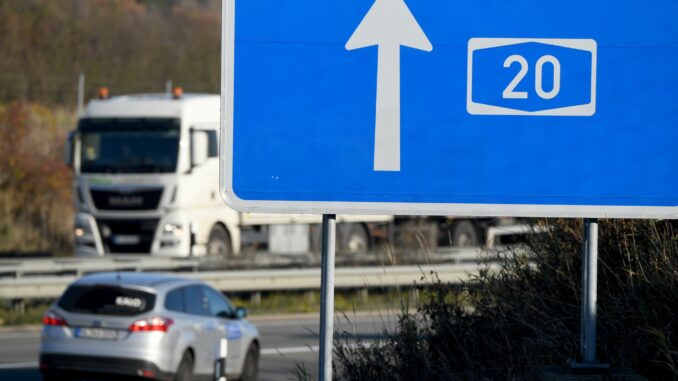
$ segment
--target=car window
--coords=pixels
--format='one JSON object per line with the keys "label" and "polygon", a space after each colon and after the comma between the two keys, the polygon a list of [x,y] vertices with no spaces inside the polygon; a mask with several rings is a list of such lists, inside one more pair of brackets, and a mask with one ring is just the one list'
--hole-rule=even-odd
{"label": "car window", "polygon": [[185,312],[186,310],[184,298],[184,292],[182,288],[177,288],[167,293],[165,301],[165,309],[172,311],[181,312]]}
{"label": "car window", "polygon": [[141,314],[149,311],[153,309],[156,298],[154,294],[139,290],[125,288],[117,286],[93,286],[76,285],[68,288],[58,302],[59,307],[69,312],[101,315],[124,316],[132,316]]}
{"label": "car window", "polygon": [[184,290],[185,312],[191,314],[205,316],[210,316],[211,314],[209,307],[208,299],[207,298],[203,291],[203,286],[189,286],[182,289]]}
{"label": "car window", "polygon": [[233,313],[233,308],[227,298],[222,294],[208,287],[203,287],[208,299],[211,316],[217,316],[224,313],[232,317]]}

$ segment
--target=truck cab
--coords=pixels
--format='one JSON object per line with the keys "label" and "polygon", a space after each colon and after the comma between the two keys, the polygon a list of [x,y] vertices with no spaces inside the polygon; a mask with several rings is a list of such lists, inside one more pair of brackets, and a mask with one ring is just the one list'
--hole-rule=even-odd
{"label": "truck cab", "polygon": [[101,256],[108,253],[148,253],[159,256],[180,256],[233,253],[239,245],[238,213],[225,206],[219,195],[218,160],[219,96],[203,94],[154,94],[121,96],[94,100],[89,103],[69,141],[70,162],[74,172],[74,199],[76,210],[74,235],[76,256]]}

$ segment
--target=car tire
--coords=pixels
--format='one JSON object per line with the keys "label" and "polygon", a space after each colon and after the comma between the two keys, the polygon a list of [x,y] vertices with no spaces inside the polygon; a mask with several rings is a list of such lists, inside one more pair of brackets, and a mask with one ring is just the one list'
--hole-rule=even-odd
{"label": "car tire", "polygon": [[479,235],[473,223],[469,221],[463,220],[455,222],[452,228],[451,236],[452,240],[451,244],[455,247],[476,247],[480,245]]}
{"label": "car tire", "polygon": [[259,350],[257,344],[252,344],[249,348],[246,356],[239,381],[256,381],[258,376],[258,372]]}
{"label": "car tire", "polygon": [[192,354],[186,350],[183,355],[174,378],[174,381],[192,381],[193,379],[194,360]]}
{"label": "car tire", "polygon": [[233,255],[233,249],[230,236],[227,230],[221,225],[215,225],[210,232],[207,244],[207,256],[213,258],[227,258]]}

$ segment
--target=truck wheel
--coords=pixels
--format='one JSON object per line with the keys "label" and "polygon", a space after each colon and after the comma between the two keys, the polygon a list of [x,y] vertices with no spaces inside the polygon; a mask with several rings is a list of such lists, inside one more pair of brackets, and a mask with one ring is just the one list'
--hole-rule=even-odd
{"label": "truck wheel", "polygon": [[337,229],[339,234],[338,249],[350,253],[366,253],[370,245],[368,232],[362,224],[358,223],[344,223],[338,225]]}
{"label": "truck wheel", "polygon": [[212,229],[209,235],[207,246],[207,256],[215,258],[219,257],[224,258],[229,257],[233,254],[233,250],[229,233],[226,230],[222,225],[215,225]]}
{"label": "truck wheel", "polygon": [[455,247],[475,247],[480,246],[479,235],[473,223],[469,221],[464,220],[458,221],[453,224],[451,236],[452,240],[451,244]]}

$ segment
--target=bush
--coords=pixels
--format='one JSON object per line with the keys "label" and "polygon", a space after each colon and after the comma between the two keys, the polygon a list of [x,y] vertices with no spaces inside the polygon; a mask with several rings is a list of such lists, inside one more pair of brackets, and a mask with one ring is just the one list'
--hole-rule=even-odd
{"label": "bush", "polygon": [[[344,380],[441,380],[526,379],[532,365],[567,365],[568,360],[577,358],[579,351],[580,319],[582,223],[574,220],[543,221],[550,229],[549,233],[537,236],[529,243],[529,255],[509,252],[499,271],[483,270],[472,284],[467,298],[458,298],[459,287],[439,283],[425,292],[425,300],[415,313],[402,312],[396,331],[386,333],[387,339],[375,345],[350,345],[339,343],[335,346],[337,378]],[[598,358],[614,366],[629,367],[651,379],[678,379],[678,238],[672,222],[650,221],[606,220],[600,223],[599,249],[598,318]]]}
{"label": "bush", "polygon": [[0,105],[0,251],[50,251],[60,253],[70,251],[71,247],[73,213],[71,195],[72,176],[63,161],[63,149],[66,133],[75,123],[74,115],[69,112],[51,109],[38,105],[23,104],[15,102],[4,106]]}

